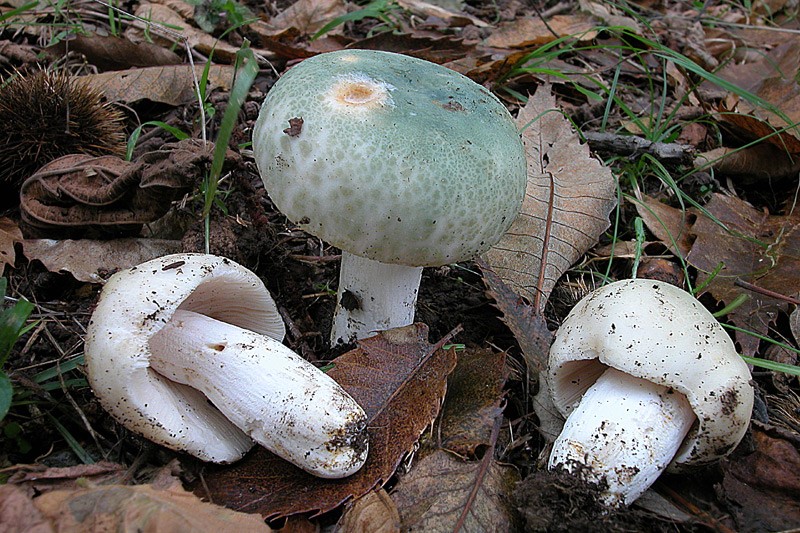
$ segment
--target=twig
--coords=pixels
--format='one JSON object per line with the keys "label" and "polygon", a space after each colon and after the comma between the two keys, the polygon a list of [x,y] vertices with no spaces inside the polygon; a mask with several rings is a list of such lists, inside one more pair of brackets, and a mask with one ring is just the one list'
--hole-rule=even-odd
{"label": "twig", "polygon": [[674,143],[668,143],[654,142],[640,137],[607,133],[588,132],[582,134],[594,150],[607,153],[619,154],[630,157],[645,153],[649,154],[665,164],[672,165],[688,165],[692,163],[693,158],[691,146]]}
{"label": "twig", "polygon": [[753,292],[789,303],[796,305],[800,305],[800,299],[789,296],[766,289],[755,285],[745,281],[738,277],[733,284]]}

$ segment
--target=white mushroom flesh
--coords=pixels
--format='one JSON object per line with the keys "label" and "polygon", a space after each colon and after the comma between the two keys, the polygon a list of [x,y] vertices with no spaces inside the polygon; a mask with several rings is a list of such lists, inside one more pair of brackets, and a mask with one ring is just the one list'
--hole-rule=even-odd
{"label": "white mushroom flesh", "polygon": [[228,419],[257,442],[301,468],[317,476],[329,478],[345,477],[355,472],[363,465],[367,455],[366,415],[359,405],[332,379],[276,340],[214,319],[195,312],[177,310],[171,319],[150,340],[150,367],[169,379],[201,391]]}
{"label": "white mushroom flesh", "polygon": [[685,396],[673,390],[610,368],[605,371],[586,392],[580,402],[567,419],[563,430],[555,442],[548,463],[549,468],[559,467],[578,474],[603,486],[604,502],[610,506],[627,505],[639,497],[659,476],[671,462],[696,418]]}
{"label": "white mushroom flesh", "polygon": [[382,263],[342,251],[339,286],[337,297],[338,303],[331,332],[331,345],[350,342],[370,336],[375,332],[410,325],[413,321],[423,267],[410,267],[402,265]]}

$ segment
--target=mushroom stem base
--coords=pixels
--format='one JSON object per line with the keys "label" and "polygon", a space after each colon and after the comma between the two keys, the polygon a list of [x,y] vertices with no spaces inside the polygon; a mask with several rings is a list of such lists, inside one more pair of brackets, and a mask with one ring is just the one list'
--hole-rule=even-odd
{"label": "mushroom stem base", "polygon": [[338,345],[367,337],[375,332],[408,325],[413,322],[417,297],[423,268],[383,263],[358,256],[343,251],[341,264],[337,302],[331,334],[331,345]]}
{"label": "mushroom stem base", "polygon": [[568,417],[563,430],[555,442],[549,459],[548,468],[553,469],[558,467],[584,476],[587,480],[607,486],[603,495],[605,502],[612,507],[630,504],[646,491],[673,459],[694,421],[695,416],[685,396],[681,393],[613,369],[609,367],[585,393],[579,403]]}

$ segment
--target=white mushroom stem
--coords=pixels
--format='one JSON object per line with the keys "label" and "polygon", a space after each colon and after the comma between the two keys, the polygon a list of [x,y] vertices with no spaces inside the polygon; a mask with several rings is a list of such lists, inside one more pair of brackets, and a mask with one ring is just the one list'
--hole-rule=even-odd
{"label": "white mushroom stem", "polygon": [[151,367],[166,378],[192,387],[200,391],[234,424],[263,446],[296,465],[317,476],[335,478],[350,475],[363,465],[367,453],[366,416],[358,404],[331,378],[276,340],[191,311],[177,310],[168,322],[150,339]]}
{"label": "white mushroom stem", "polygon": [[684,395],[609,367],[585,393],[577,406],[568,417],[563,430],[555,442],[548,463],[550,469],[557,467],[585,476],[587,480],[607,484],[604,494],[605,502],[611,506],[628,505],[644,493],[673,459],[695,419],[695,415]]}
{"label": "white mushroom stem", "polygon": [[337,302],[331,334],[331,345],[350,342],[370,336],[376,332],[408,325],[413,323],[417,298],[423,268],[383,263],[342,251]]}

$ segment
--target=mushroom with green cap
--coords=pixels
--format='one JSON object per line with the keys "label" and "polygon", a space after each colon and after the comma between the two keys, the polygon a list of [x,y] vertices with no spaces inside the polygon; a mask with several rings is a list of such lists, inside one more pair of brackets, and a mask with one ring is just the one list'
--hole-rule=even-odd
{"label": "mushroom with green cap", "polygon": [[339,478],[352,474],[365,463],[368,448],[365,413],[359,405],[332,379],[281,343],[285,330],[280,315],[263,282],[252,272],[226,258],[202,254],[176,254],[158,258],[115,274],[107,281],[89,324],[85,342],[86,376],[102,405],[125,427],[159,444],[193,455],[203,460],[224,463],[240,459],[253,445],[253,440],[310,473],[325,478]]}
{"label": "mushroom with green cap", "polygon": [[340,277],[331,339],[334,344],[365,337],[374,331],[411,324],[423,267],[443,265],[474,258],[497,242],[519,212],[526,185],[526,160],[517,128],[505,106],[486,89],[452,70],[426,61],[394,53],[363,50],[346,50],[316,55],[291,68],[268,92],[253,131],[253,152],[268,193],[277,206],[292,222],[342,250]]}
{"label": "mushroom with green cap", "polygon": [[559,329],[550,350],[547,381],[556,408],[567,418],[564,428],[554,443],[548,467],[576,471],[605,487],[603,500],[611,506],[629,505],[645,491],[664,470],[676,472],[713,462],[731,452],[743,437],[748,427],[755,396],[748,369],[721,325],[692,295],[670,284],[654,280],[638,279],[614,282],[592,292],[573,308]]}

